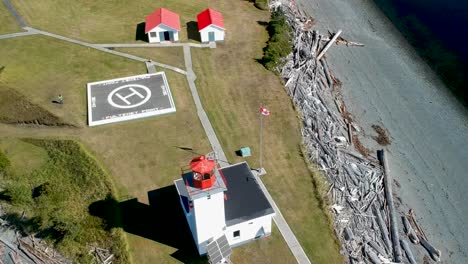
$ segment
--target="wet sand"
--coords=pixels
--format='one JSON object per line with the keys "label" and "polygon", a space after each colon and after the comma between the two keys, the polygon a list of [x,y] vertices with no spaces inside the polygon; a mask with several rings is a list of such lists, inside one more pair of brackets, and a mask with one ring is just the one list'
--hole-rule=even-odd
{"label": "wet sand", "polygon": [[[334,46],[327,52],[327,59],[335,76],[343,82],[342,90],[348,109],[362,129],[364,144],[374,150],[380,148],[372,138],[375,134],[370,125],[375,124],[380,125],[388,130],[392,143],[388,147],[391,172],[401,187],[394,186],[394,190],[404,203],[398,208],[405,211],[409,208],[414,208],[420,224],[426,232],[431,243],[442,251],[442,263],[468,263],[468,219],[468,188],[468,111],[457,102],[427,65],[418,57],[413,49],[371,0],[296,0],[299,7],[317,20],[317,28],[323,33],[329,30],[335,32],[339,29],[343,29],[342,37],[348,40],[364,43],[365,47]],[[420,246],[410,245],[416,254],[418,263],[422,263],[423,250]]]}

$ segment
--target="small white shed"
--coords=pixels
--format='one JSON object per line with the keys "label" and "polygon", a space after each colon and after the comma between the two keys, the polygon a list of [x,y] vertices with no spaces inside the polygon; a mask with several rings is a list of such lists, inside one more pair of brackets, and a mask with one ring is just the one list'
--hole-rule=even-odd
{"label": "small white shed", "polygon": [[198,27],[201,39],[201,42],[205,42],[224,41],[225,33],[224,23],[223,19],[222,14],[212,9],[208,8],[199,14],[197,16]]}
{"label": "small white shed", "polygon": [[163,8],[159,8],[154,12],[146,17],[145,26],[145,33],[148,34],[148,39],[150,43],[154,43],[168,41],[174,42],[179,40],[180,22],[179,15],[167,9]]}

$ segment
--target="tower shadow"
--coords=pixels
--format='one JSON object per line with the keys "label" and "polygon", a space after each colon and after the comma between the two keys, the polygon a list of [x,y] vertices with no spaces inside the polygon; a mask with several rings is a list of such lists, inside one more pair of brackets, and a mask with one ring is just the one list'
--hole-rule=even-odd
{"label": "tower shadow", "polygon": [[179,197],[175,186],[172,185],[148,192],[149,205],[140,202],[135,198],[120,202],[111,197],[92,203],[89,207],[90,214],[103,218],[106,229],[117,228],[122,228],[126,232],[146,238],[166,245],[178,249],[171,256],[180,261],[186,263],[206,263],[206,258],[199,256],[194,242],[179,201]]}

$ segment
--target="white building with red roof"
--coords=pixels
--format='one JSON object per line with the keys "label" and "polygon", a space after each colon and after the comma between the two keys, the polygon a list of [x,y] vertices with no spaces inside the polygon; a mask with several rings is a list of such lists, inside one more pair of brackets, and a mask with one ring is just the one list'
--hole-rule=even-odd
{"label": "white building with red roof", "polygon": [[212,9],[209,8],[197,15],[198,27],[200,34],[201,38],[201,42],[224,41],[225,31],[224,23],[223,19],[222,14]]}
{"label": "white building with red roof", "polygon": [[145,33],[148,34],[148,39],[150,43],[169,41],[179,41],[180,19],[179,15],[167,9],[163,8],[159,8],[154,12],[146,17],[145,26]]}

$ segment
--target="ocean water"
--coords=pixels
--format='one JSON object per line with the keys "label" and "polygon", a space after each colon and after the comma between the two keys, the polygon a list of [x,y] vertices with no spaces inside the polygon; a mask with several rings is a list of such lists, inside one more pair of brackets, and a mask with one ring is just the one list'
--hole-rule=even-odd
{"label": "ocean water", "polygon": [[468,0],[373,0],[377,5],[392,22],[419,54],[437,74],[444,82],[457,99],[468,108]]}

